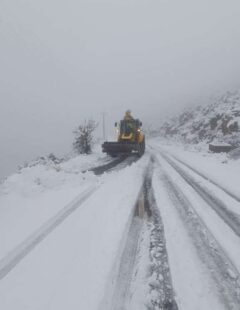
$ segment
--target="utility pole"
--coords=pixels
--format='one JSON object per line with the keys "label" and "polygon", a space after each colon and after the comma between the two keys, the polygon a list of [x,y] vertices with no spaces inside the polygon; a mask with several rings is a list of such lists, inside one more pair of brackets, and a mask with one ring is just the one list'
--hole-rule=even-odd
{"label": "utility pole", "polygon": [[105,123],[105,113],[103,113],[102,116],[102,124],[103,128],[102,126],[103,130],[103,140],[105,141],[106,140],[106,136]]}

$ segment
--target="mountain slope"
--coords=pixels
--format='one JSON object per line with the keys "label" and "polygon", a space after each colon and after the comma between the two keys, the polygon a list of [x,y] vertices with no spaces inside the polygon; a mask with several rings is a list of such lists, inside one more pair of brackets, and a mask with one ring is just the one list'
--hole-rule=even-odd
{"label": "mountain slope", "polygon": [[235,146],[240,146],[240,90],[234,92],[228,92],[209,105],[186,110],[178,116],[166,121],[160,128],[160,132],[162,136],[179,140],[186,143],[196,144],[200,142],[204,142],[208,143],[213,141],[229,143]]}

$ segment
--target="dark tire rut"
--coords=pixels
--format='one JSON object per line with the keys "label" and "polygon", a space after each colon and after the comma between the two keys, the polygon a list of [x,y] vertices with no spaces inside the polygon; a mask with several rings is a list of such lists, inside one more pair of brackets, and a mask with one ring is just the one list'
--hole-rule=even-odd
{"label": "dark tire rut", "polygon": [[[137,254],[141,245],[140,238],[144,224],[148,229],[150,237],[149,240],[149,244],[147,248],[149,260],[149,264],[151,267],[149,277],[146,281],[149,296],[152,296],[146,306],[146,310],[179,310],[175,299],[171,276],[169,265],[163,224],[159,209],[156,203],[152,186],[152,181],[154,161],[152,158],[148,167],[135,209],[124,249],[122,253],[121,260],[113,292],[111,306],[110,310],[128,310],[129,299],[132,297],[131,292],[131,285],[133,281],[134,273],[134,267],[142,268],[141,264],[137,264]],[[141,211],[144,205],[144,213]],[[135,277],[134,281],[137,281]]]}

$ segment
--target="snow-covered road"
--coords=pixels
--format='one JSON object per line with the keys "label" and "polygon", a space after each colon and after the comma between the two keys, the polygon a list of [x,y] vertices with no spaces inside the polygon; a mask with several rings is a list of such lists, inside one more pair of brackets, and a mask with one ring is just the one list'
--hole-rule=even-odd
{"label": "snow-covered road", "polygon": [[239,264],[238,260],[240,247],[240,242],[239,238],[222,218],[212,209],[212,205],[202,197],[193,185],[186,182],[185,178],[166,161],[164,157],[158,156],[158,162],[160,166],[157,176],[154,183],[158,204],[162,211],[166,233],[167,245],[174,285],[178,300],[179,308],[186,309],[239,309],[240,296],[239,269]]}
{"label": "snow-covered road", "polygon": [[[50,310],[73,309],[104,310],[147,310],[163,309],[167,310],[240,309],[240,193],[235,183],[239,178],[233,168],[234,163],[226,164],[210,156],[207,162],[205,156],[152,141],[145,155],[138,161],[132,158],[118,161],[116,165],[106,162],[100,167],[72,177],[72,171],[76,175],[76,160],[61,167],[62,174],[51,175],[51,171],[44,172],[45,178],[50,174],[53,183],[61,177],[61,183],[57,188],[39,191],[34,188],[34,195],[27,193],[15,195],[13,191],[8,191],[0,197],[1,225],[0,229],[2,246],[0,250],[0,309],[9,310],[43,309]],[[16,189],[16,184],[29,178],[30,170],[25,172],[14,181],[7,183]],[[43,199],[56,206],[50,209],[45,206],[41,209]],[[35,212],[30,208],[24,206],[24,202],[35,204]],[[104,167],[110,172],[102,174]],[[224,180],[224,173],[229,178]]]}
{"label": "snow-covered road", "polygon": [[[27,238],[14,247],[11,252],[5,255],[1,261],[2,278],[0,282],[0,309],[97,309],[104,296],[107,283],[112,274],[113,262],[117,260],[120,245],[123,241],[131,221],[135,203],[142,185],[144,172],[148,160],[147,155],[136,164],[129,165],[123,165],[110,173],[96,178],[87,178],[85,186],[80,187],[89,189],[84,191],[71,203],[59,211],[45,223]],[[5,228],[5,242],[7,242],[9,229]],[[56,195],[60,193],[57,190]]]}

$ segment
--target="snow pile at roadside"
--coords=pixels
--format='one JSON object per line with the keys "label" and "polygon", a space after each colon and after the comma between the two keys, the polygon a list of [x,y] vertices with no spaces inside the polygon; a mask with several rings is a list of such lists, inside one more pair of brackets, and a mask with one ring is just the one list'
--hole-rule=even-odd
{"label": "snow pile at roadside", "polygon": [[25,167],[20,169],[17,173],[10,176],[0,185],[0,194],[9,194],[14,193],[25,196],[35,193],[41,193],[46,190],[57,189],[61,188],[67,185],[78,186],[85,182],[86,178],[95,178],[91,172],[82,173],[93,166],[103,164],[104,161],[99,153],[94,153],[90,155],[80,155],[65,161],[55,161],[43,157],[30,163],[30,164]]}
{"label": "snow pile at roadside", "polygon": [[228,143],[235,146],[240,146],[240,90],[233,92],[228,92],[219,98],[214,102],[206,106],[189,109],[178,116],[167,121],[161,126],[160,131],[161,136],[187,143],[196,144],[203,142],[205,143],[216,142]]}
{"label": "snow pile at roadside", "polygon": [[100,179],[89,171],[83,173],[82,171],[88,169],[89,167],[101,165],[104,161],[99,153],[94,153],[90,155],[80,155],[65,161],[57,163],[51,160],[43,160],[21,169],[18,173],[12,175],[5,180],[0,186],[0,258],[5,253],[15,246],[34,231],[38,227],[43,224],[46,220],[72,201],[76,197],[90,187],[99,185]]}

